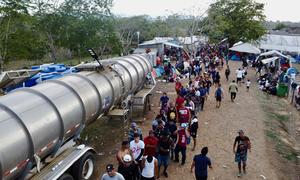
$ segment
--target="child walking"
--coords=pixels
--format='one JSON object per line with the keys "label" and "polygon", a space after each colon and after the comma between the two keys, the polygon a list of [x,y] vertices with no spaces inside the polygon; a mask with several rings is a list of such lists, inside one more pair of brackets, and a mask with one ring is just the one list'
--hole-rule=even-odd
{"label": "child walking", "polygon": [[249,79],[248,79],[246,83],[246,88],[248,93],[250,88],[251,83]]}

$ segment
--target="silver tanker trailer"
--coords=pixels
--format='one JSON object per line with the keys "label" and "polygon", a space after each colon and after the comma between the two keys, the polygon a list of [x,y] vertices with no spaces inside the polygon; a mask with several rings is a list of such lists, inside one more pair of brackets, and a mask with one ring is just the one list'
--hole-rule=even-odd
{"label": "silver tanker trailer", "polygon": [[[78,180],[91,178],[94,168],[94,158],[95,150],[91,147],[81,144],[75,143],[84,127],[92,121],[116,108],[125,108],[128,104],[127,100],[129,96],[133,96],[141,91],[145,91],[144,95],[141,97],[142,101],[153,88],[155,81],[151,75],[152,67],[147,54],[141,55],[134,55],[106,60],[101,61],[101,64],[95,63],[84,64],[77,67],[80,71],[79,73],[67,75],[59,79],[46,81],[32,88],[24,88],[16,90],[0,98],[0,170],[1,174],[0,179],[46,179],[53,180],[57,179],[61,180],[72,179]],[[153,84],[152,88],[143,89],[149,82]]]}

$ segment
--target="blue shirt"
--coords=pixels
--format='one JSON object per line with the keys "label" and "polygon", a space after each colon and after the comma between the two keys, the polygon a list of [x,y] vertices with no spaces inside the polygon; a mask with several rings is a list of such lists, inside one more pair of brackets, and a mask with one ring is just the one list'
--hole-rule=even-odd
{"label": "blue shirt", "polygon": [[210,160],[207,156],[204,156],[200,154],[195,156],[194,157],[193,159],[195,163],[195,174],[196,176],[200,176],[201,177],[206,176],[208,175],[207,171],[207,167],[211,165],[211,161]]}
{"label": "blue shirt", "polygon": [[161,101],[163,105],[168,103],[169,99],[168,96],[161,96],[160,101]]}

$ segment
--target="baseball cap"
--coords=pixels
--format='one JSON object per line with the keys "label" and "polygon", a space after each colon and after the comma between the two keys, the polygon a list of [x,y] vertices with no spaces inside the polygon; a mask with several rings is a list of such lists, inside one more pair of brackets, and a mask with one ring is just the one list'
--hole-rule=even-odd
{"label": "baseball cap", "polygon": [[109,172],[110,172],[114,169],[113,164],[108,164],[106,167],[106,171]]}
{"label": "baseball cap", "polygon": [[130,155],[126,154],[123,158],[123,161],[126,162],[130,162],[132,159]]}
{"label": "baseball cap", "polygon": [[131,127],[137,127],[137,124],[134,122],[132,122],[131,125]]}

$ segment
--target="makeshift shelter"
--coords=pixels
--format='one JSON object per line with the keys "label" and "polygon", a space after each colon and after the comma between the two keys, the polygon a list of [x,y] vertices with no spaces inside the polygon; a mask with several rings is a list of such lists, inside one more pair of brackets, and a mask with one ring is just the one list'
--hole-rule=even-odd
{"label": "makeshift shelter", "polygon": [[259,42],[259,48],[261,49],[268,50],[272,50],[283,51],[291,53],[300,53],[300,36],[292,35],[284,35],[266,34],[268,35],[263,36]]}
{"label": "makeshift shelter", "polygon": [[254,54],[259,54],[261,53],[260,49],[259,49],[251,44],[249,43],[244,43],[241,42],[234,44],[234,46],[230,48],[229,49],[229,50],[237,52],[247,53]]}

